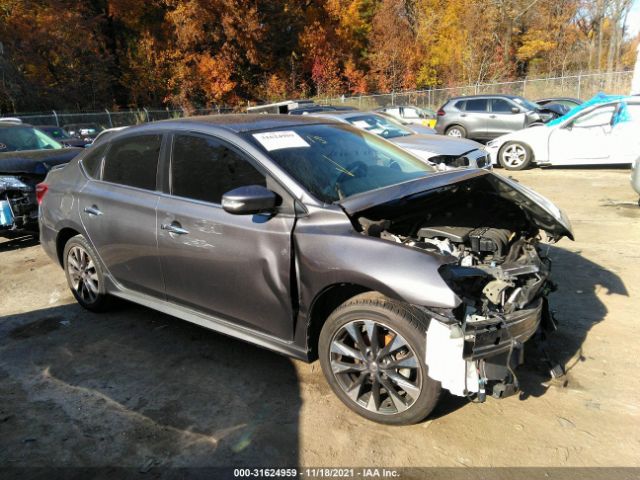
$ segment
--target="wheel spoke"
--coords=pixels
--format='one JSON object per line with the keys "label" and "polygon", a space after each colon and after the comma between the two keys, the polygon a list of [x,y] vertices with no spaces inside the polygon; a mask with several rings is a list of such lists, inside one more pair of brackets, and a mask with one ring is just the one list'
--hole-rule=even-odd
{"label": "wheel spoke", "polygon": [[363,338],[361,329],[359,324],[351,323],[346,326],[347,331],[354,341],[357,348],[364,356],[367,348]]}
{"label": "wheel spoke", "polygon": [[385,365],[385,369],[413,368],[417,368],[418,366],[417,360],[411,351],[409,355],[402,358],[398,360],[393,360]]}
{"label": "wheel spoke", "polygon": [[348,363],[337,360],[332,360],[331,365],[333,372],[337,374],[346,373],[353,373],[362,372],[366,370],[366,364],[362,363]]}
{"label": "wheel spoke", "polygon": [[369,320],[365,320],[364,323],[372,354],[376,359],[380,348],[379,339],[379,333],[378,324],[374,322]]}
{"label": "wheel spoke", "polygon": [[363,361],[365,361],[364,355],[359,351],[353,348],[346,345],[338,340],[334,340],[331,345],[331,352],[335,353],[356,359]]}
{"label": "wheel spoke", "polygon": [[367,409],[371,411],[377,412],[380,408],[381,401],[380,388],[380,383],[376,376],[372,383],[371,390],[369,398],[367,405]]}
{"label": "wheel spoke", "polygon": [[420,393],[421,389],[415,385],[406,378],[398,373],[393,371],[387,371],[387,375],[392,382],[406,392],[413,400],[417,399]]}
{"label": "wheel spoke", "polygon": [[402,412],[408,408],[408,406],[403,399],[396,390],[392,383],[387,379],[386,379],[381,376],[379,378],[380,382],[385,389],[388,395],[392,401],[398,413]]}
{"label": "wheel spoke", "polygon": [[386,345],[379,351],[377,356],[378,360],[381,360],[388,355],[401,348],[407,346],[406,341],[400,336],[394,333],[392,338],[390,342]]}
{"label": "wheel spoke", "polygon": [[363,385],[367,375],[362,374],[355,380],[351,386],[346,392],[349,397],[355,402],[357,403],[360,397]]}

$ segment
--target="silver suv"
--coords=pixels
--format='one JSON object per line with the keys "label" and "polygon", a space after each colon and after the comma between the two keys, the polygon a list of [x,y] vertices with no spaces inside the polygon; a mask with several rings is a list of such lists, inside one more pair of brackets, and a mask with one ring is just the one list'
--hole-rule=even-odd
{"label": "silver suv", "polygon": [[537,124],[541,124],[551,119],[553,115],[549,112],[545,112],[536,104],[521,97],[509,95],[482,95],[480,96],[454,97],[449,100],[437,111],[436,131],[441,134],[458,137],[487,140]]}

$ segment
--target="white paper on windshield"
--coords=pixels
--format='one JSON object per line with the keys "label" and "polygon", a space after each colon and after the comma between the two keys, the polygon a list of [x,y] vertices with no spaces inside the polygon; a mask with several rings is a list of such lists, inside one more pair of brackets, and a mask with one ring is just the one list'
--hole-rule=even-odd
{"label": "white paper on windshield", "polygon": [[353,125],[359,128],[364,129],[368,129],[372,126],[367,122],[362,120],[358,120],[353,122]]}
{"label": "white paper on windshield", "polygon": [[253,134],[254,138],[268,151],[289,148],[309,147],[310,145],[294,131],[275,131],[273,132],[266,132]]}

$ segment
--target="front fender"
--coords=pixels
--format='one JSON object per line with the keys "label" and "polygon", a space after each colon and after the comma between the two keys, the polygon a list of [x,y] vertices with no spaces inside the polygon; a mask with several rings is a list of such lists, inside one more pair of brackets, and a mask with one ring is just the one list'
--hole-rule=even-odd
{"label": "front fender", "polygon": [[317,294],[332,285],[343,283],[358,285],[381,293],[395,299],[412,304],[445,308],[455,308],[461,301],[447,285],[438,273],[438,269],[441,265],[455,261],[451,258],[427,252],[378,238],[368,237],[356,232],[344,214],[340,212],[345,220],[341,222],[323,225],[321,229],[312,216],[298,220],[294,233],[301,306],[305,311]]}

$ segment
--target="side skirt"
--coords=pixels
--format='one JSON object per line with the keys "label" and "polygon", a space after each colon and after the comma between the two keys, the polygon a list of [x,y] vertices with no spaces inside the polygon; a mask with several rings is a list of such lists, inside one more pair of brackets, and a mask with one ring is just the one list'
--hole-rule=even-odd
{"label": "side skirt", "polygon": [[201,326],[214,331],[258,346],[288,356],[304,361],[309,363],[308,352],[292,342],[288,342],[252,329],[237,325],[225,320],[178,305],[121,287],[115,286],[113,281],[109,278],[111,284],[108,293],[115,296]]}

